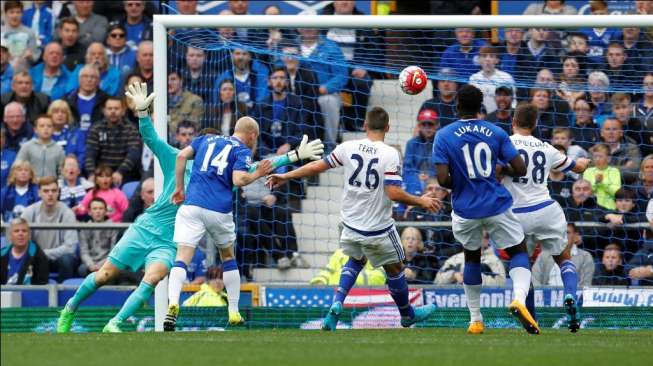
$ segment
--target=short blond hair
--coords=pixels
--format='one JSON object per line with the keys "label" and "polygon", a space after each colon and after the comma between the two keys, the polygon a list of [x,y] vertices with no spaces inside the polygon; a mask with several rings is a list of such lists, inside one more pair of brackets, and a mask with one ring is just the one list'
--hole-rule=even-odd
{"label": "short blond hair", "polygon": [[30,183],[36,183],[36,175],[31,164],[27,161],[23,160],[17,160],[12,164],[7,181],[7,185],[12,185],[16,183],[16,171],[21,168],[29,170],[30,174]]}
{"label": "short blond hair", "polygon": [[47,113],[51,117],[55,111],[60,110],[64,111],[67,115],[67,122],[69,125],[73,125],[75,121],[74,116],[71,109],[69,105],[64,99],[58,99],[51,102],[48,108]]}
{"label": "short blond hair", "polygon": [[259,126],[256,120],[248,116],[244,116],[239,119],[236,123],[234,128],[234,132],[248,133],[255,132],[258,136],[259,132]]}
{"label": "short blond hair", "polygon": [[403,245],[404,238],[411,234],[412,234],[416,236],[418,241],[417,249],[418,251],[422,251],[424,249],[424,245],[422,235],[419,229],[411,226],[406,228],[402,231],[401,236],[401,240]]}

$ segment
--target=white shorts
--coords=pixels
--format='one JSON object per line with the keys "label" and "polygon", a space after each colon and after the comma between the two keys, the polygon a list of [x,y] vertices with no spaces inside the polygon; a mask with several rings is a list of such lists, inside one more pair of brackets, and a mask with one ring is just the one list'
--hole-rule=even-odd
{"label": "white shorts", "polygon": [[533,253],[537,244],[540,243],[543,250],[548,252],[552,255],[558,255],[565,249],[567,244],[566,219],[563,210],[557,202],[553,202],[552,204],[534,211],[515,214],[522,225],[527,240],[529,256]]}
{"label": "white shorts", "polygon": [[474,251],[480,249],[482,242],[483,230],[486,230],[498,249],[506,249],[520,244],[524,239],[524,233],[520,222],[510,209],[502,213],[489,217],[477,219],[465,219],[452,212],[452,228],[455,239],[461,243],[466,250]]}
{"label": "white shorts", "polygon": [[358,260],[365,256],[373,267],[379,267],[387,264],[400,263],[405,259],[404,251],[396,229],[393,224],[388,230],[380,234],[372,236],[366,236],[345,226],[342,231],[340,240],[340,244],[345,254]]}
{"label": "white shorts", "polygon": [[182,205],[179,209],[176,215],[175,227],[173,241],[176,243],[196,247],[206,232],[209,234],[218,248],[227,248],[233,245],[236,238],[235,227],[233,220],[232,213],[222,213],[191,205]]}

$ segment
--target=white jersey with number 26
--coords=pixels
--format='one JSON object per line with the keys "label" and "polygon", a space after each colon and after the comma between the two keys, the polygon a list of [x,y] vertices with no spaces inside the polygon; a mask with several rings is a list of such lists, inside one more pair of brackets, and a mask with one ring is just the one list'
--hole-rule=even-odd
{"label": "white jersey with number 26", "polygon": [[332,153],[324,158],[331,168],[342,166],[345,174],[341,213],[343,224],[351,229],[361,232],[371,232],[386,229],[394,224],[392,217],[392,202],[385,193],[384,185],[402,185],[401,166],[398,150],[380,141],[373,141],[366,139],[347,141],[337,146]]}
{"label": "white jersey with number 26", "polygon": [[522,177],[504,177],[503,182],[504,186],[509,190],[513,198],[513,208],[519,208],[533,206],[551,199],[547,184],[550,170],[565,172],[572,169],[575,165],[574,161],[548,143],[542,141],[532,136],[526,136],[515,134],[509,137],[524,160],[527,168],[527,174]]}

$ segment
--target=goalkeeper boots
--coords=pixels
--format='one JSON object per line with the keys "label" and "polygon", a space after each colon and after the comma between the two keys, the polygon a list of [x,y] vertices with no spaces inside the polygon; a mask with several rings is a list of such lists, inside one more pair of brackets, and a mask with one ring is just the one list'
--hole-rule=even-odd
{"label": "goalkeeper boots", "polygon": [[567,317],[568,328],[570,332],[574,333],[578,331],[580,327],[580,316],[578,308],[576,302],[574,298],[571,294],[566,294],[564,300],[564,307]]}
{"label": "goalkeeper boots", "polygon": [[61,311],[59,317],[57,321],[56,332],[59,333],[68,333],[72,326],[74,316],[74,312],[66,309],[65,306]]}
{"label": "goalkeeper boots", "polygon": [[179,305],[174,304],[170,304],[172,305],[169,305],[168,312],[164,320],[163,327],[166,332],[170,331],[174,332],[176,328],[176,322],[179,312]]}
{"label": "goalkeeper boots", "polygon": [[339,300],[333,303],[323,321],[322,326],[322,330],[329,331],[336,331],[339,316],[342,312],[343,306]]}
{"label": "goalkeeper boots", "polygon": [[238,311],[229,311],[228,318],[228,324],[232,326],[242,325],[245,321],[241,315]]}
{"label": "goalkeeper boots", "polygon": [[533,318],[527,308],[517,300],[513,300],[513,301],[509,306],[509,313],[515,316],[529,334],[540,334],[540,329],[537,323]]}
{"label": "goalkeeper boots", "polygon": [[117,320],[111,319],[105,326],[102,331],[104,333],[121,333],[122,331],[119,326],[119,322]]}
{"label": "goalkeeper boots", "polygon": [[469,334],[483,334],[484,332],[484,323],[481,321],[471,321],[469,325],[467,332]]}
{"label": "goalkeeper boots", "polygon": [[429,305],[420,306],[414,308],[414,318],[406,318],[402,317],[400,322],[402,327],[406,328],[411,326],[416,323],[426,320],[431,314],[435,312],[436,307],[433,303]]}

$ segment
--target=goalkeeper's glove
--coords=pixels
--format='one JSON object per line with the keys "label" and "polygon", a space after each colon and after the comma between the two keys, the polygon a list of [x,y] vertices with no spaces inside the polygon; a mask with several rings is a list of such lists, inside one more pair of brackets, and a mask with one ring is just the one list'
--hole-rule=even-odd
{"label": "goalkeeper's glove", "polygon": [[294,163],[300,160],[310,159],[311,160],[319,160],[321,157],[321,155],[324,151],[324,146],[320,139],[313,140],[308,143],[308,136],[304,134],[302,140],[299,146],[296,150],[292,150],[287,153],[290,162]]}
{"label": "goalkeeper's glove", "polygon": [[139,118],[144,118],[149,116],[149,108],[156,94],[152,93],[148,96],[147,93],[147,83],[134,83],[128,86],[128,90],[125,94],[134,104],[137,110],[137,114]]}

